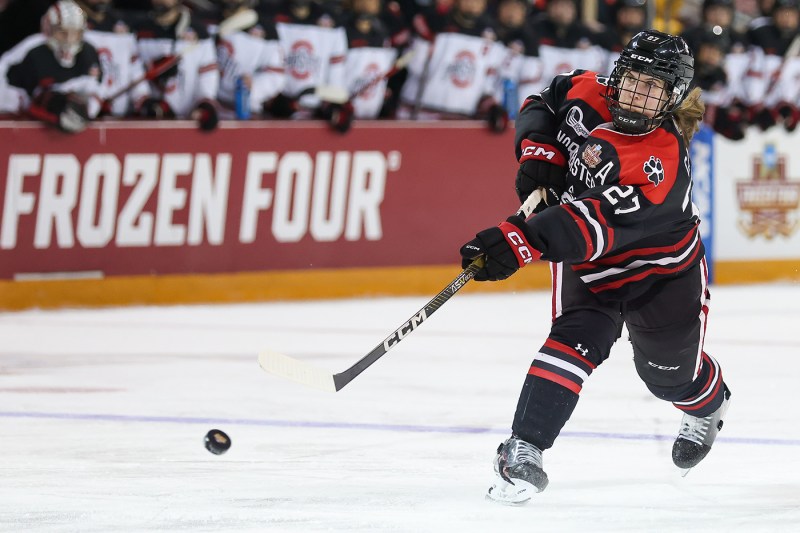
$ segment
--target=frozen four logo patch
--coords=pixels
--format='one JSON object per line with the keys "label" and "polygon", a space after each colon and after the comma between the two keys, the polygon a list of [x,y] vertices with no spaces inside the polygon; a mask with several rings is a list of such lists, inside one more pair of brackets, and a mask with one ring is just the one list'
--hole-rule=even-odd
{"label": "frozen four logo patch", "polygon": [[586,166],[593,169],[600,163],[600,156],[602,152],[602,147],[598,144],[593,145],[588,145],[584,150],[582,154],[582,159]]}
{"label": "frozen four logo patch", "polygon": [[664,179],[664,172],[661,160],[651,155],[648,160],[644,163],[643,170],[647,176],[648,180],[652,182],[657,187]]}

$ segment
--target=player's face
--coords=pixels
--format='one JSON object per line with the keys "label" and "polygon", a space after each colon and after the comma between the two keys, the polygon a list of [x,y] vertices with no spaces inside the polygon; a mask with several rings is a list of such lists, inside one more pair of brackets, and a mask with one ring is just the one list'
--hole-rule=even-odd
{"label": "player's face", "polygon": [[619,102],[623,109],[639,113],[651,118],[661,111],[668,97],[664,81],[646,74],[629,70],[623,76],[619,88]]}
{"label": "player's face", "polygon": [[354,0],[352,3],[352,7],[353,11],[360,14],[377,15],[380,13],[380,0]]}
{"label": "player's face", "polygon": [[60,45],[64,47],[69,47],[78,45],[82,42],[83,36],[83,31],[78,29],[71,28],[55,27],[52,33],[52,38]]}
{"label": "player's face", "polygon": [[477,17],[483,14],[486,9],[487,4],[486,0],[458,0],[456,4],[459,10],[462,14],[469,15],[473,17]]}

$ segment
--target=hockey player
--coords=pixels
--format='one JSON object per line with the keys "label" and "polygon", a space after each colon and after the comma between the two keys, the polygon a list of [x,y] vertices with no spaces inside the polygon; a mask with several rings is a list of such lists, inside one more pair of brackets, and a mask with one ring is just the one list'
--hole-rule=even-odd
{"label": "hockey player", "polygon": [[532,32],[536,37],[539,57],[544,68],[541,74],[545,83],[559,73],[571,71],[579,67],[594,71],[605,72],[608,64],[608,53],[596,43],[597,38],[593,32],[578,19],[578,11],[577,0],[550,0],[547,4],[545,11],[534,19],[532,26]]}
{"label": "hockey player", "polygon": [[[94,46],[98,53],[103,74],[102,84],[103,114],[109,114],[120,117],[132,113],[134,102],[143,100],[147,96],[148,90],[146,82],[130,86],[134,81],[143,77],[145,72],[143,65],[138,55],[136,39],[132,34],[128,25],[117,11],[113,9],[111,0],[77,0],[78,5],[83,9],[87,19],[87,28],[85,39]],[[110,99],[111,95],[118,95],[116,98]],[[129,91],[121,92],[129,86]]]}
{"label": "hockey player", "polygon": [[684,471],[697,465],[708,453],[721,426],[730,396],[718,363],[702,350],[709,302],[707,271],[696,211],[690,199],[692,184],[688,145],[703,115],[699,89],[688,91],[693,75],[693,58],[683,39],[648,29],[636,35],[624,49],[609,79],[585,70],[559,76],[540,94],[530,98],[517,120],[516,151],[520,164],[515,186],[521,199],[540,187],[547,190],[548,206],[527,221],[518,216],[480,232],[460,250],[465,265],[483,255],[486,261],[475,280],[503,280],[531,261],[551,261],[553,277],[553,320],[549,336],[536,355],[526,377],[512,425],[512,436],[500,445],[494,464],[497,478],[486,497],[502,503],[522,503],[549,484],[542,465],[542,452],[550,448],[574,409],[585,380],[607,358],[624,322],[630,335],[637,372],[652,393],[683,411],[682,423],[671,453],[674,463]]}
{"label": "hockey player", "polygon": [[[504,101],[507,111],[512,104],[515,112],[522,104],[526,95],[537,93],[542,89],[545,82],[542,77],[543,66],[538,54],[538,48],[536,39],[526,22],[530,6],[525,0],[499,0],[497,8],[496,32],[498,39],[506,48],[505,56],[500,70],[502,79],[510,81],[517,84],[516,101],[510,102],[505,97]],[[513,92],[506,96],[513,97]]]}
{"label": "hockey player", "polygon": [[752,45],[752,57],[746,82],[750,117],[750,122],[765,130],[780,122],[790,130],[794,130],[800,120],[800,91],[796,80],[800,70],[800,0],[775,0],[772,8],[771,19],[750,30],[748,35]]}
{"label": "hockey player", "polygon": [[501,104],[499,74],[506,54],[504,46],[497,42],[492,20],[486,13],[486,0],[456,0],[450,9],[439,6],[415,17],[414,26],[416,33],[412,46],[415,53],[408,67],[408,77],[401,91],[398,119],[443,119],[474,118],[486,120],[490,129],[499,132],[505,130],[509,117]]}
{"label": "hockey player", "polygon": [[[261,114],[266,106],[283,88],[285,84],[284,56],[274,24],[262,17],[256,24],[218,40],[217,45],[217,58],[221,74],[219,93],[219,101],[228,108],[235,108],[237,83],[242,83],[247,87],[248,100],[247,104],[248,110],[254,114]],[[256,0],[222,0],[223,16],[227,18],[252,8],[256,5]]]}
{"label": "hockey player", "polygon": [[42,19],[41,36],[33,36],[3,56],[2,69],[6,71],[7,89],[3,91],[6,102],[3,106],[11,111],[26,112],[33,117],[55,126],[64,132],[75,133],[85,129],[89,121],[98,115],[101,102],[101,70],[97,52],[93,46],[83,40],[86,23],[83,11],[73,0],[59,0],[47,11]]}
{"label": "hockey player", "polygon": [[381,0],[353,0],[352,5],[352,14],[344,24],[348,39],[348,49],[346,63],[346,81],[348,92],[356,95],[351,102],[354,108],[354,117],[372,119],[377,118],[387,97],[387,80],[379,80],[384,74],[390,71],[398,53],[391,45],[389,33],[381,19]]}
{"label": "hockey player", "polygon": [[318,5],[308,0],[287,0],[285,8],[275,19],[280,42],[286,55],[286,84],[283,90],[270,104],[269,110],[272,115],[278,118],[311,118],[319,115],[324,111],[322,102],[314,95],[315,87],[325,84],[345,89],[345,64],[347,49],[347,38],[344,29],[335,25],[333,16]]}
{"label": "hockey player", "polygon": [[135,27],[140,57],[150,72],[160,71],[157,76],[153,76],[149,84],[149,96],[138,105],[139,113],[145,117],[158,118],[192,118],[198,121],[199,127],[204,130],[213,130],[218,124],[218,115],[215,103],[219,86],[219,75],[214,44],[205,28],[193,21],[190,11],[180,5],[179,0],[152,0],[153,9],[146,18],[139,22]]}

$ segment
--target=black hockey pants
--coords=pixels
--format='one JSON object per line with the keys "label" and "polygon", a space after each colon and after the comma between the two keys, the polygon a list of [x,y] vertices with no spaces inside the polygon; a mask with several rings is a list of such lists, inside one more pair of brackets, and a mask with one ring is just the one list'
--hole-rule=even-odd
{"label": "black hockey pants", "polygon": [[549,337],[534,358],[521,392],[512,427],[513,433],[543,450],[550,447],[575,408],[582,386],[593,370],[608,357],[612,346],[621,334],[623,323],[627,326],[638,374],[656,397],[673,403],[677,408],[699,417],[707,416],[719,407],[723,398],[723,385],[721,371],[717,362],[703,351],[703,345],[709,297],[704,261],[675,278],[659,281],[643,294],[627,302],[605,302],[589,291],[574,272],[567,265],[553,264],[553,321]]}

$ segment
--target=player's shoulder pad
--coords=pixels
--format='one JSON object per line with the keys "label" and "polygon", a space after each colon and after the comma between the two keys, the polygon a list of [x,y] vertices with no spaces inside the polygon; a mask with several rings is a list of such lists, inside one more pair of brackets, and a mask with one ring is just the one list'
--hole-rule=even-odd
{"label": "player's shoulder pad", "polygon": [[663,203],[668,194],[672,189],[681,171],[681,165],[686,164],[682,160],[682,155],[686,155],[676,129],[666,124],[646,134],[637,135],[624,133],[616,130],[611,123],[597,126],[590,135],[609,143],[614,149],[619,160],[619,184],[639,187],[650,202],[657,204]]}
{"label": "player's shoulder pad", "polygon": [[580,100],[584,102],[596,111],[603,120],[611,121],[611,116],[605,100],[605,92],[607,84],[607,77],[600,75],[594,71],[580,70],[575,72],[569,79],[569,85],[566,89],[565,100]]}

